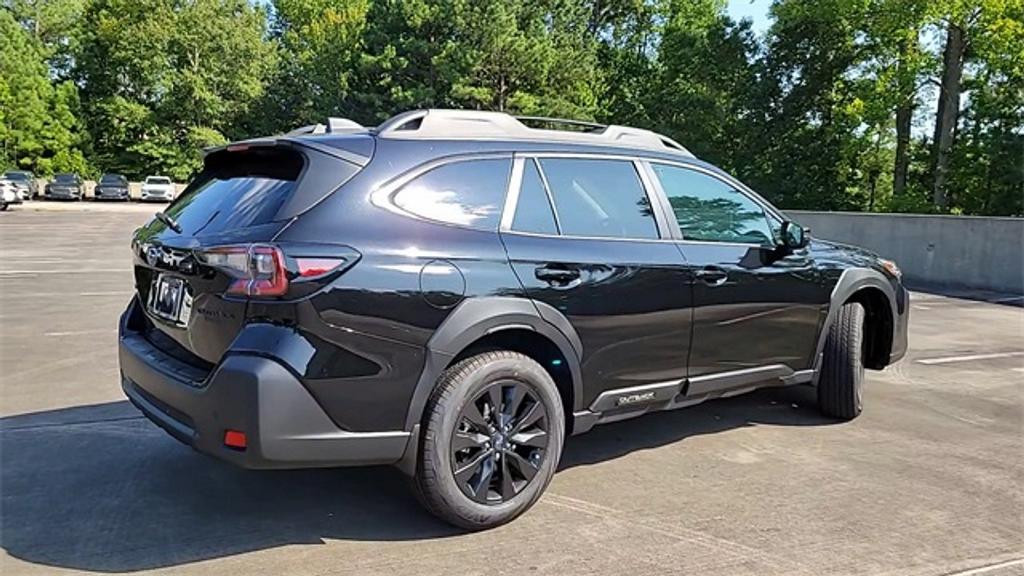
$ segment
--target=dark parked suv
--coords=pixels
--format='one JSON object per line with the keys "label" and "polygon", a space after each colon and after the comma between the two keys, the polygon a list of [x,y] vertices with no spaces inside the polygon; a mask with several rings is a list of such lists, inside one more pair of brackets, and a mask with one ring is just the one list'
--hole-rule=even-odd
{"label": "dark parked suv", "polygon": [[81,179],[77,174],[69,173],[59,173],[54,176],[52,181],[46,184],[44,190],[44,197],[47,199],[58,199],[81,200],[84,194],[83,189],[83,183]]}
{"label": "dark parked suv", "polygon": [[94,198],[97,200],[103,200],[110,199],[126,201],[130,201],[129,186],[129,182],[124,175],[107,173],[102,175],[94,190]]}
{"label": "dark parked suv", "polygon": [[[817,240],[738,181],[657,133],[631,128],[543,120],[545,128],[501,113],[433,110],[405,113],[369,130],[341,119],[281,136],[240,142],[207,152],[204,169],[185,191],[132,238],[136,293],[120,321],[119,350],[123,389],[130,400],[157,425],[197,450],[251,469],[393,464],[414,478],[415,491],[427,509],[462,528],[479,529],[506,522],[532,506],[555,473],[565,437],[603,423],[768,386],[815,385],[821,411],[842,420],[861,413],[864,368],[881,369],[905,355],[909,298],[894,264],[865,251]],[[568,123],[576,130],[550,129]]]}

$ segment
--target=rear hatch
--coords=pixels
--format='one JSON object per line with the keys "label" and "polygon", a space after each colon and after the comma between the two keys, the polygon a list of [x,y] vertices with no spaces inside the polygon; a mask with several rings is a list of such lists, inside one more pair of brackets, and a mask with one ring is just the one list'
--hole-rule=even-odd
{"label": "rear hatch", "polygon": [[293,143],[271,140],[255,145],[234,145],[206,156],[202,172],[163,213],[169,218],[155,218],[135,232],[133,242],[135,285],[145,317],[143,332],[149,342],[178,359],[206,369],[217,363],[243,326],[251,293],[248,278],[238,272],[239,261],[245,267],[263,256],[263,250],[290,221],[348,180],[361,168],[359,164]]}

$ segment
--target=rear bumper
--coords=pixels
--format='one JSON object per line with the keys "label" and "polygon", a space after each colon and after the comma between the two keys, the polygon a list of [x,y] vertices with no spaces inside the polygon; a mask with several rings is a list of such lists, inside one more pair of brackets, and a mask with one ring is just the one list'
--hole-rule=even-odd
{"label": "rear bumper", "polygon": [[[404,431],[352,432],[341,429],[332,422],[298,379],[279,362],[266,357],[228,352],[219,365],[206,375],[165,354],[150,344],[140,333],[127,329],[127,320],[138,302],[134,300],[122,318],[119,333],[119,357],[123,392],[143,414],[178,440],[202,452],[246,468],[295,468],[385,464],[395,463],[402,458],[411,435]],[[231,449],[222,443],[227,429],[246,433],[246,450]]]}

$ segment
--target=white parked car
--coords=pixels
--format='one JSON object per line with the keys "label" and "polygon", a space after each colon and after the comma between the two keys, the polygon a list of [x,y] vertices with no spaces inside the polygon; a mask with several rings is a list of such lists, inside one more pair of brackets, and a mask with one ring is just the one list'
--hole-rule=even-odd
{"label": "white parked car", "polygon": [[21,203],[21,199],[15,186],[13,183],[6,181],[0,181],[0,211],[6,210],[10,204]]}
{"label": "white parked car", "polygon": [[143,184],[141,191],[141,201],[161,201],[166,202],[174,199],[175,187],[170,178],[162,176],[148,176]]}

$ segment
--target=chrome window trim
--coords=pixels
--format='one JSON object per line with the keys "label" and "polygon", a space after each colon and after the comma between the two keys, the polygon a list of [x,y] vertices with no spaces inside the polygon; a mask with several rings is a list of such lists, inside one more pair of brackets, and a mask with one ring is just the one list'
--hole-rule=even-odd
{"label": "chrome window trim", "polygon": [[[416,214],[403,209],[394,202],[394,196],[407,184],[418,177],[434,169],[450,164],[469,161],[482,160],[502,159],[510,161],[510,181],[514,167],[514,155],[510,152],[485,152],[461,154],[436,158],[413,167],[400,175],[375,185],[369,194],[370,202],[375,206],[401,216],[410,218],[420,221],[464,229],[489,232],[495,232],[493,228],[478,227],[439,220]],[[502,213],[499,219],[499,230],[503,222],[504,212],[508,205],[507,188],[506,197]]]}
{"label": "chrome window trim", "polygon": [[528,161],[531,162],[537,171],[541,180],[545,193],[549,203],[549,207],[553,216],[555,222],[557,235],[562,236],[562,228],[560,218],[557,211],[549,183],[541,165],[537,158],[529,158]]}
{"label": "chrome window trim", "polygon": [[510,229],[514,220],[517,205],[522,183],[525,162],[523,158],[514,156],[505,200],[499,226],[499,230]]}
{"label": "chrome window trim", "polygon": [[571,235],[554,235],[512,230],[501,230],[502,233],[507,234],[540,238],[576,240],[597,241],[610,241],[629,242],[652,243],[673,243],[678,242],[674,239],[664,239],[660,238],[654,239],[614,237],[587,236]]}

